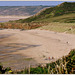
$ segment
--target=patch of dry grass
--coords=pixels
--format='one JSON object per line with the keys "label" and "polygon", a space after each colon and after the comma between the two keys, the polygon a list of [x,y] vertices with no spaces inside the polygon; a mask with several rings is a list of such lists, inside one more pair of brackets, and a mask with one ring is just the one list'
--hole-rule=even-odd
{"label": "patch of dry grass", "polygon": [[60,32],[71,33],[75,34],[75,23],[64,23],[52,22],[53,23],[49,23],[49,24],[45,26],[39,27],[39,29],[50,30],[51,31]]}

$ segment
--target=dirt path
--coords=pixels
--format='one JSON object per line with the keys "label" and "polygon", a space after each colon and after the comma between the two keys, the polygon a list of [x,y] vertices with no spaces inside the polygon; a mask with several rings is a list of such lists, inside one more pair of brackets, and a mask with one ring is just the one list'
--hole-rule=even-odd
{"label": "dirt path", "polygon": [[[15,29],[3,29],[5,30],[0,30],[0,55],[1,57],[1,54],[4,54],[4,52],[2,53],[1,51],[6,51],[5,54],[7,53],[6,57],[7,56],[9,55],[7,54],[12,55],[13,55],[13,56],[10,57],[13,57],[14,56],[15,60],[19,58],[21,59],[17,60],[19,61],[22,59],[21,57],[25,58],[25,62],[26,61],[29,61],[34,64],[37,62],[38,63],[47,63],[49,62],[48,58],[50,57],[50,58],[54,57],[54,59],[51,59],[51,61],[55,59],[57,59],[68,54],[70,51],[70,50],[75,48],[75,35],[62,33],[58,33],[50,31],[42,30],[36,30],[38,29],[32,30],[25,30],[23,31]],[[16,57],[16,55],[20,55],[18,56]],[[0,61],[4,61],[2,60],[4,59],[0,60]],[[2,57],[5,56],[3,55],[2,55]],[[26,58],[24,57],[27,57],[27,60]],[[23,64],[22,64],[23,66],[25,65]],[[10,58],[9,60],[11,61]],[[14,58],[13,61],[14,63]],[[23,59],[22,62],[23,61],[24,61]],[[15,62],[17,63],[19,62]]]}

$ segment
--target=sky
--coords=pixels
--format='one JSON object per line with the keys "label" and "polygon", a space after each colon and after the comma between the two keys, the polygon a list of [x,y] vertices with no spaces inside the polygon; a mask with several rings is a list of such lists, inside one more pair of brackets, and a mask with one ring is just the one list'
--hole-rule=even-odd
{"label": "sky", "polygon": [[[36,6],[43,5],[44,6],[57,5],[62,3],[65,2],[65,1],[0,1],[0,6]],[[66,1],[67,2],[75,2],[75,1]]]}

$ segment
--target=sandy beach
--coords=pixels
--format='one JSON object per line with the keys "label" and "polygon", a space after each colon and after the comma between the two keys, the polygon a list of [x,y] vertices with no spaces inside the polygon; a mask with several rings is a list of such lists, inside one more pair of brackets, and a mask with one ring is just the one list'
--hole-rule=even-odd
{"label": "sandy beach", "polygon": [[13,20],[16,20],[28,18],[30,16],[0,16],[0,22],[5,22]]}
{"label": "sandy beach", "polygon": [[[9,53],[10,55],[12,54],[19,55],[24,57],[31,58],[35,61],[33,62],[40,63],[49,63],[51,61],[53,61],[57,59],[62,57],[63,56],[67,55],[70,51],[70,50],[75,48],[75,35],[71,34],[62,33],[58,33],[51,31],[36,29],[31,30],[27,30],[11,29],[3,29],[5,30],[0,30],[0,52],[2,54],[1,52],[1,51],[5,50],[7,52],[5,53],[3,51],[3,54],[5,54],[7,53],[7,55],[4,57],[8,56]],[[2,57],[5,55],[1,55],[0,56],[1,57]],[[50,61],[48,59],[50,56]],[[23,65],[24,67],[25,62]],[[51,58],[54,57],[54,59]],[[8,61],[7,59],[6,61]],[[9,61],[8,63],[10,63]],[[9,51],[11,52],[8,52]],[[0,59],[1,61],[1,58]]]}

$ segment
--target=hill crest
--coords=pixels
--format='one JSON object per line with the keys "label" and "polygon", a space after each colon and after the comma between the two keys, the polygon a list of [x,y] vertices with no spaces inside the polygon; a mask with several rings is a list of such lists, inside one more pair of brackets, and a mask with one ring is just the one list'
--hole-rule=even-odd
{"label": "hill crest", "polygon": [[54,7],[47,8],[44,10],[43,10],[39,13],[37,13],[37,14],[26,19],[15,21],[18,22],[24,22],[22,23],[27,22],[34,22],[38,20],[41,21],[41,20],[55,17],[67,14],[75,13],[75,2],[65,2],[61,4]]}

